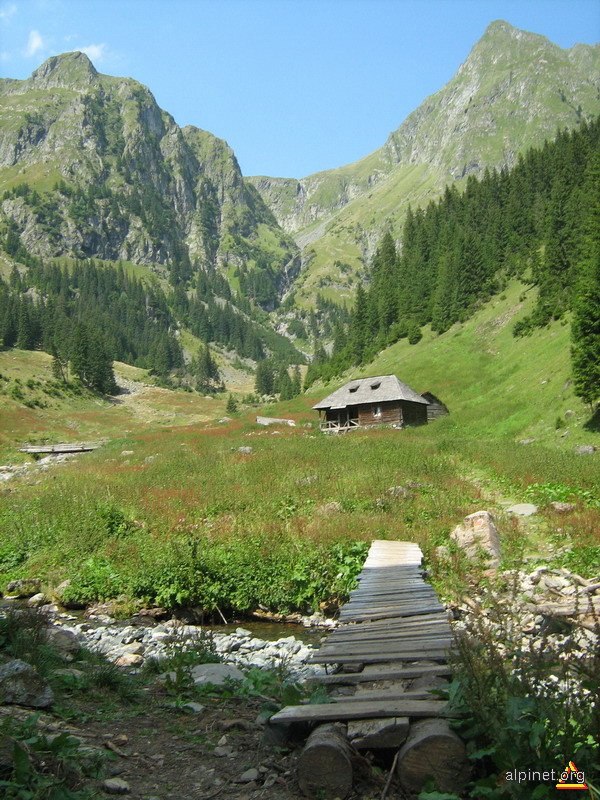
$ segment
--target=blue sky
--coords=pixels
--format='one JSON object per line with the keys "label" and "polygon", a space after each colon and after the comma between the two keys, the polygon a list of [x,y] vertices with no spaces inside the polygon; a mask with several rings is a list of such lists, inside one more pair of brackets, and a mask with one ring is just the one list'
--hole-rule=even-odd
{"label": "blue sky", "polygon": [[594,44],[600,39],[600,2],[596,0],[0,0],[0,76],[24,79],[50,55],[77,49],[86,51],[100,72],[132,77],[150,87],[158,102],[180,125],[193,124],[229,141],[245,174],[300,177],[357,160],[383,144],[389,134],[426,98],[449,80],[491,21],[502,18],[518,28],[542,34],[565,49],[579,42]]}

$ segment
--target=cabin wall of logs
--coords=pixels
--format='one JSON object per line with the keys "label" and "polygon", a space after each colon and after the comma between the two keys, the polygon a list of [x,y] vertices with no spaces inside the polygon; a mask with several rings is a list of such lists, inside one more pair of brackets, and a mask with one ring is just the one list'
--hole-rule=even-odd
{"label": "cabin wall of logs", "polygon": [[368,403],[342,409],[327,409],[325,413],[325,420],[345,425],[349,419],[356,420],[360,426],[368,427],[379,425],[418,425],[427,423],[427,405],[405,401],[394,400],[378,403]]}
{"label": "cabin wall of logs", "polygon": [[393,425],[402,423],[402,412],[399,401],[392,401],[379,404],[366,404],[358,406],[358,421],[361,426],[378,425]]}

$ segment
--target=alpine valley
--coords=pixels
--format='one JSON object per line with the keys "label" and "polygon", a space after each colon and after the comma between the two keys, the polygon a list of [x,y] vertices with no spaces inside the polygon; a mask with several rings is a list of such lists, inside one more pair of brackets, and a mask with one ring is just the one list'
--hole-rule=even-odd
{"label": "alpine valley", "polygon": [[[341,729],[334,728],[340,751],[321,760],[355,768],[355,788],[317,786],[311,797],[527,800],[549,798],[566,785],[508,778],[551,770],[582,783],[597,800],[600,715],[600,44],[561,49],[543,37],[492,22],[452,79],[408,116],[378,149],[355,163],[302,178],[244,176],[228,143],[195,126],[181,127],[136,80],[100,74],[81,51],[52,56],[26,80],[0,79],[0,786],[9,800],[91,800],[104,792],[154,800],[298,798],[298,746],[265,723],[274,710],[288,703],[330,720],[333,708],[365,709],[361,696],[324,697],[328,689],[298,683],[314,668],[303,662],[313,650],[288,635],[268,644],[264,620],[327,626],[350,597],[372,541],[404,542],[395,553],[423,551],[424,577],[410,560],[408,589],[393,570],[390,587],[373,574],[365,581],[385,608],[402,592],[402,619],[365,625],[382,653],[368,654],[355,625],[346,626],[350,670],[393,651],[409,670],[370,673],[387,679],[362,689],[372,709],[398,718],[343,726],[360,758],[349,758]],[[416,783],[399,788],[409,722],[399,707],[446,714],[430,691],[449,701],[454,730],[441,718],[410,723],[410,748],[430,743],[462,754],[457,768],[418,749]],[[445,606],[433,654],[455,635],[451,685],[423,657],[421,611],[436,595]],[[397,396],[370,403],[373,389],[406,389],[413,414],[386,416]],[[11,710],[28,674],[44,713]],[[439,761],[453,784],[438,785],[420,769]],[[257,624],[263,629],[208,632],[204,623]],[[325,424],[322,431],[316,406],[334,413]],[[91,619],[68,616],[76,608]]]}

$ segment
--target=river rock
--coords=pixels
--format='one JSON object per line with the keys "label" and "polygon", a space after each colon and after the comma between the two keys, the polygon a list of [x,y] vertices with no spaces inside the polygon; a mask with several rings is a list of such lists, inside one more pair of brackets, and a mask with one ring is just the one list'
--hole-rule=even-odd
{"label": "river rock", "polygon": [[118,666],[125,667],[137,667],[142,665],[144,661],[144,657],[140,654],[130,653],[125,653],[117,658],[114,663]]}
{"label": "river rock", "polygon": [[218,663],[219,664],[204,664],[195,666],[191,670],[191,676],[195,686],[203,686],[207,684],[211,684],[217,686],[224,686],[229,681],[244,681],[244,674],[235,665]]}
{"label": "river rock", "polygon": [[41,580],[37,579],[20,579],[9,582],[6,587],[7,594],[21,598],[27,598],[41,592]]}
{"label": "river rock", "polygon": [[61,628],[50,627],[46,633],[47,642],[67,660],[71,660],[77,654],[81,647],[78,637],[73,631]]}
{"label": "river rock", "polygon": [[51,706],[54,700],[53,693],[45,679],[30,665],[20,659],[16,659],[0,665],[0,701],[4,704],[12,704],[38,708],[45,708]]}
{"label": "river rock", "polygon": [[27,606],[31,608],[39,608],[49,602],[49,599],[44,593],[40,592],[30,597],[27,601]]}
{"label": "river rock", "polygon": [[53,593],[54,599],[66,608],[72,610],[80,610],[86,607],[85,603],[75,600],[67,600],[64,596],[66,590],[71,584],[71,580],[65,580],[56,587]]}

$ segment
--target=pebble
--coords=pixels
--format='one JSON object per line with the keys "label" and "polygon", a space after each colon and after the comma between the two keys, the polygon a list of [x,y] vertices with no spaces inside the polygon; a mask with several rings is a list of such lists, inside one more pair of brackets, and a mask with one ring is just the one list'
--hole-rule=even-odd
{"label": "pebble", "polygon": [[233,753],[233,748],[230,746],[224,746],[220,745],[215,747],[213,751],[213,755],[220,758],[225,757],[230,757]]}
{"label": "pebble", "polygon": [[109,794],[127,794],[131,792],[130,785],[125,780],[118,778],[108,778],[102,784],[102,790]]}
{"label": "pebble", "polygon": [[[176,644],[178,649],[205,647],[214,649],[223,662],[244,670],[252,667],[265,668],[277,668],[283,665],[292,680],[299,681],[325,673],[323,666],[306,663],[315,649],[292,635],[269,641],[253,636],[249,630],[239,626],[230,632],[211,632],[209,639],[201,626],[182,624],[175,620],[144,625],[119,624],[106,615],[92,616],[83,623],[69,615],[53,612],[50,619],[56,636],[72,636],[75,642],[93,652],[104,654],[111,662],[123,667],[138,670],[148,658],[164,658],[170,653],[168,649]],[[316,614],[302,620],[305,628],[320,625],[327,627],[336,623]],[[202,669],[210,669],[210,665],[205,665]]]}
{"label": "pebble", "polygon": [[[524,651],[552,653],[560,660],[586,657],[597,646],[600,639],[594,631],[580,625],[575,619],[584,622],[581,614],[576,618],[555,613],[554,609],[559,612],[563,603],[572,609],[578,591],[577,587],[597,585],[564,568],[551,569],[546,566],[540,566],[530,572],[509,570],[502,573],[511,589],[507,591],[496,591],[469,598],[477,604],[504,606],[512,612],[514,622],[512,628],[507,628],[506,623],[497,622],[484,608],[477,611],[480,619],[485,617],[485,623],[492,636],[498,636],[501,642],[506,639],[506,631],[510,631],[510,637]],[[471,602],[461,607],[460,620],[452,624],[459,630],[469,629],[469,618],[473,610]],[[500,649],[509,652],[512,644],[500,644]],[[565,634],[565,625],[570,627]]]}
{"label": "pebble", "polygon": [[237,783],[248,783],[256,781],[259,777],[259,771],[255,768],[250,768],[240,775],[235,781]]}

